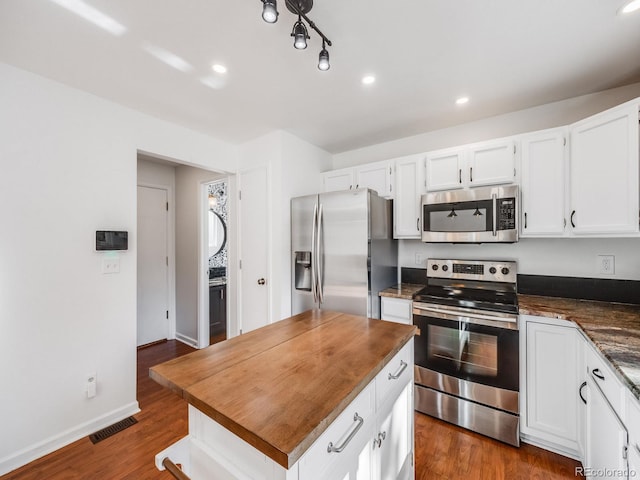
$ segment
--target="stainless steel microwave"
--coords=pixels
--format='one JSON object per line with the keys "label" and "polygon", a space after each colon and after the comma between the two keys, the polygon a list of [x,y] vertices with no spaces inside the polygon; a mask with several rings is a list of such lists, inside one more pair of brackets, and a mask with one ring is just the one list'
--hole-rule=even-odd
{"label": "stainless steel microwave", "polygon": [[429,193],[421,196],[421,209],[422,227],[421,238],[423,242],[436,243],[488,243],[493,242],[512,243],[518,241],[519,198],[517,185],[504,186],[484,187],[463,190],[457,190]]}

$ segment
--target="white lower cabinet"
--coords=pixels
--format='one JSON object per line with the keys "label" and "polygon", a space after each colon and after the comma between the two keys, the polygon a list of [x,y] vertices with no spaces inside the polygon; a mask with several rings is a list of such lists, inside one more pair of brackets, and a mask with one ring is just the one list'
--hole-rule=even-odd
{"label": "white lower cabinet", "polygon": [[412,324],[412,300],[390,297],[381,296],[381,319],[383,320],[392,321],[405,324]]}
{"label": "white lower cabinet", "polygon": [[628,390],[626,397],[627,404],[626,407],[626,422],[628,429],[629,440],[628,457],[629,479],[640,479],[640,401],[634,397],[632,393]]}
{"label": "white lower cabinet", "polygon": [[168,458],[193,480],[406,480],[414,478],[413,454],[414,450],[413,435],[413,340],[410,340],[324,431],[293,466],[286,469],[264,454],[226,429],[193,406],[189,405],[189,435],[156,455],[156,467],[164,471],[163,459]]}
{"label": "white lower cabinet", "polygon": [[583,339],[572,322],[522,315],[521,320],[521,340],[523,344],[521,364],[521,436],[524,441],[579,460],[582,456],[581,435],[583,419],[583,404],[580,398],[583,378]]}

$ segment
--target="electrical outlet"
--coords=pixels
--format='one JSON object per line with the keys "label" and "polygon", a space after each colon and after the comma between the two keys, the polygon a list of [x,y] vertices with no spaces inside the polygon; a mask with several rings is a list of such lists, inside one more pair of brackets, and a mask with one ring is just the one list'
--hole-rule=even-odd
{"label": "electrical outlet", "polygon": [[415,264],[417,265],[421,265],[422,263],[422,254],[418,253],[416,253],[415,256]]}
{"label": "electrical outlet", "polygon": [[613,275],[615,272],[615,255],[598,255],[597,260],[598,269],[598,273],[608,275]]}
{"label": "electrical outlet", "polygon": [[97,377],[95,373],[94,373],[87,375],[86,383],[87,387],[87,398],[92,398],[96,396],[97,390]]}

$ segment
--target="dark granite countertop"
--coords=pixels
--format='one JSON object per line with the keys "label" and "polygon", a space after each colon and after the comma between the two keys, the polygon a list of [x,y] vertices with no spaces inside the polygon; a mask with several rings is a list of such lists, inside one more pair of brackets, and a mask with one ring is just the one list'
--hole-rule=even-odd
{"label": "dark granite countertop", "polygon": [[425,285],[402,283],[386,289],[379,292],[379,296],[403,299],[412,300],[414,294],[420,290],[425,287]]}
{"label": "dark granite countertop", "polygon": [[519,309],[520,314],[554,318],[571,321],[577,324],[613,367],[621,381],[629,388],[636,398],[640,401],[640,305],[625,304],[530,295],[518,295]]}

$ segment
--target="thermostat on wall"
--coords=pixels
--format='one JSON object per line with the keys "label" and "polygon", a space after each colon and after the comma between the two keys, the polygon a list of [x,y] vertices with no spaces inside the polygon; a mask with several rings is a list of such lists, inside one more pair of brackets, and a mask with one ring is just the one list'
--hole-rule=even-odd
{"label": "thermostat on wall", "polygon": [[96,231],[96,251],[128,250],[128,231]]}

